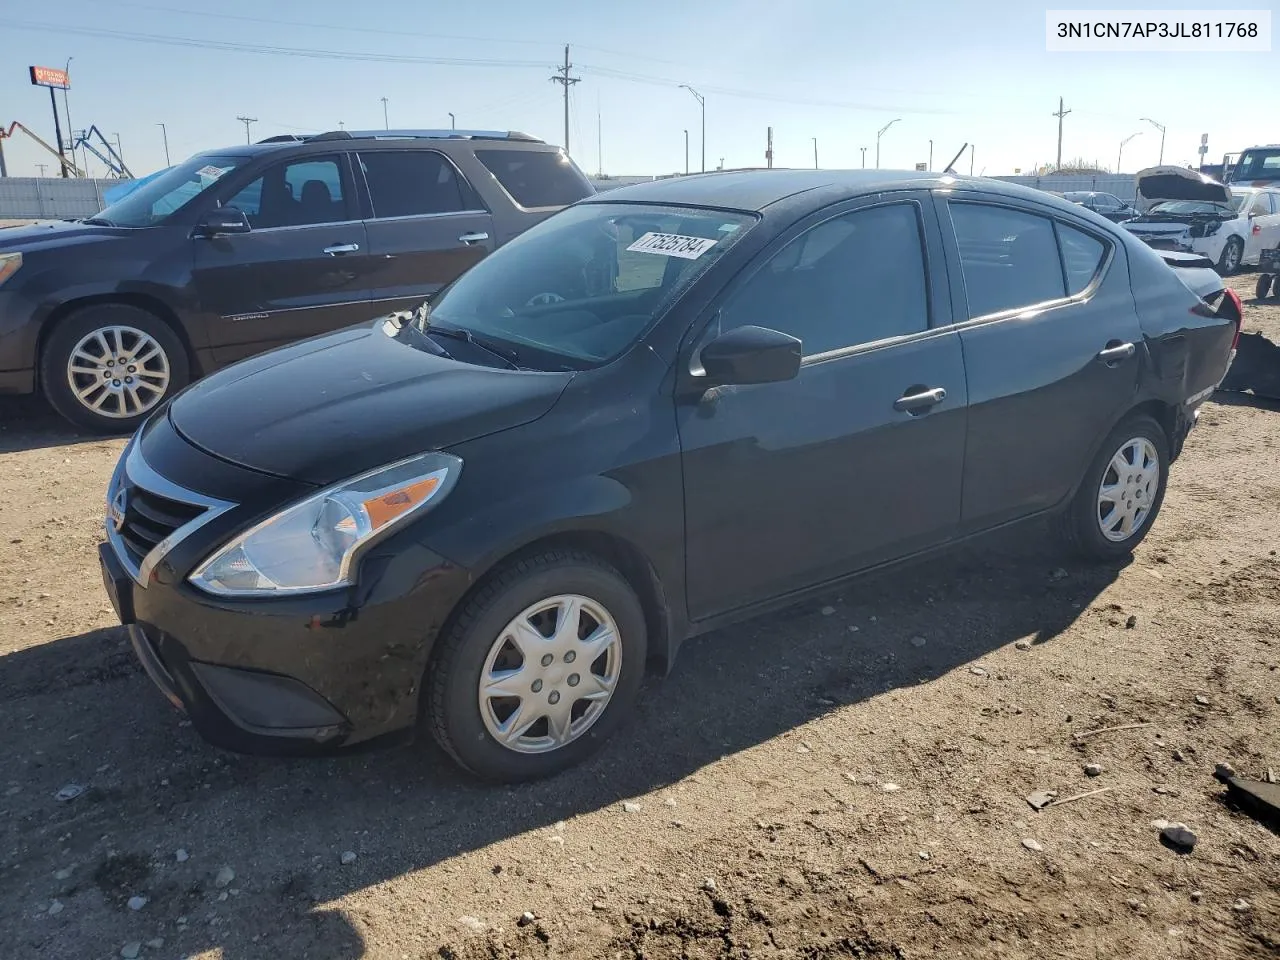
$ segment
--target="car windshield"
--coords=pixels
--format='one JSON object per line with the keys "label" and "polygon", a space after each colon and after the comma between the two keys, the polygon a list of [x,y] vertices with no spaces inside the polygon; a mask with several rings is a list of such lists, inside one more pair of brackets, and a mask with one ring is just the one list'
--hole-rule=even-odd
{"label": "car windshield", "polygon": [[499,344],[521,366],[555,369],[585,369],[609,362],[636,342],[683,291],[741,237],[754,221],[749,215],[730,212],[616,203],[591,203],[574,206],[539,223],[474,266],[418,313],[418,329],[462,328],[480,341]]}
{"label": "car windshield", "polygon": [[158,224],[212,187],[223,176],[245,162],[247,157],[201,155],[192,158],[148,182],[96,215],[93,219],[115,226],[130,227],[150,227]]}
{"label": "car windshield", "polygon": [[1280,180],[1280,146],[1266,149],[1248,150],[1244,152],[1231,172],[1231,180],[1236,181],[1261,180]]}
{"label": "car windshield", "polygon": [[1239,209],[1242,197],[1234,195],[1228,204],[1209,201],[1191,201],[1185,200],[1163,201],[1156,204],[1151,208],[1151,213],[1179,215],[1206,214],[1222,214]]}

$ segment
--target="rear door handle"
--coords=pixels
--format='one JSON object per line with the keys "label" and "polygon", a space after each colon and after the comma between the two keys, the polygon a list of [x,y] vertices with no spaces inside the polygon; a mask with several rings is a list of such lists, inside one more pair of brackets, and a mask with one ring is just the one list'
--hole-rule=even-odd
{"label": "rear door handle", "polygon": [[488,240],[490,235],[486,232],[469,232],[463,234],[458,238],[460,242],[470,245]]}
{"label": "rear door handle", "polygon": [[326,255],[335,256],[357,252],[359,249],[359,243],[341,243],[328,246],[323,251]]}
{"label": "rear door handle", "polygon": [[912,393],[906,394],[895,401],[893,406],[896,411],[913,413],[926,411],[940,403],[946,398],[946,391],[941,386]]}
{"label": "rear door handle", "polygon": [[1133,356],[1136,351],[1136,346],[1133,342],[1117,343],[1113,342],[1097,354],[1097,359],[1106,364],[1111,365]]}

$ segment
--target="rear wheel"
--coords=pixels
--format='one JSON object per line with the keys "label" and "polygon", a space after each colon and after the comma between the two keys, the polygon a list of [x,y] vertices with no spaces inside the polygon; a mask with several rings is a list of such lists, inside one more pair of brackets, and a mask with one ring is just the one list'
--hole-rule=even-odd
{"label": "rear wheel", "polygon": [[1224,276],[1230,275],[1236,272],[1240,267],[1243,254],[1243,243],[1241,239],[1233,236],[1229,238],[1219,258],[1217,266],[1219,273]]}
{"label": "rear wheel", "polygon": [[1061,517],[1061,530],[1067,544],[1084,558],[1102,561],[1121,559],[1131,554],[1151,528],[1163,502],[1169,466],[1168,440],[1162,427],[1148,415],[1135,415],[1125,420],[1110,434],[1085,476],[1071,504]]}
{"label": "rear wheel", "polygon": [[642,683],[647,646],[645,617],[639,600],[620,573],[590,554],[565,550],[534,555],[501,568],[465,605],[439,643],[424,684],[425,718],[439,744],[462,766],[484,779],[513,783],[551,775],[577,763],[596,750],[632,711]]}
{"label": "rear wheel", "polygon": [[76,424],[103,433],[132,432],[160,404],[189,381],[187,354],[178,336],[167,323],[146,310],[126,304],[102,304],[79,309],[59,323],[45,345],[41,358],[40,380],[48,400],[59,414]]}
{"label": "rear wheel", "polygon": [[1255,288],[1255,299],[1262,300],[1267,298],[1272,287],[1273,277],[1268,274],[1261,274],[1257,280]]}

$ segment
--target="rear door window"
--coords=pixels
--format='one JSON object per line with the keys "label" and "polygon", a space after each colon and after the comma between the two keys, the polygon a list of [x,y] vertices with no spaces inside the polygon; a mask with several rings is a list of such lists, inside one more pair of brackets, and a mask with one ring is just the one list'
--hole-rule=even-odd
{"label": "rear door window", "polygon": [[452,164],[442,155],[433,151],[371,151],[357,154],[369,189],[375,219],[455,213],[470,208],[464,200],[469,194]]}
{"label": "rear door window", "polygon": [[1031,306],[1066,296],[1066,288],[1052,221],[1048,218],[1005,207],[966,201],[950,201],[949,207],[961,261],[961,269],[967,294],[970,317],[977,317]]}
{"label": "rear door window", "polygon": [[562,152],[517,150],[491,150],[477,149],[475,155],[519,206],[530,208],[566,206],[595,193],[590,183],[577,167]]}

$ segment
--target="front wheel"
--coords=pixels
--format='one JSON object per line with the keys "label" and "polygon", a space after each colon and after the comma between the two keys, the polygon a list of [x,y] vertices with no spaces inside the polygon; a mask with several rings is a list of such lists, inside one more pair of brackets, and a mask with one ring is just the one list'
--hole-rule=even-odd
{"label": "front wheel", "polygon": [[567,549],[530,556],[503,567],[468,601],[438,642],[423,688],[425,716],[437,741],[460,765],[487,781],[516,782],[549,776],[577,763],[598,748],[632,711],[642,683],[647,651],[645,616],[639,600],[624,578],[608,564],[587,553]]}
{"label": "front wheel", "polygon": [[1168,441],[1162,427],[1148,415],[1135,415],[1122,422],[1109,436],[1089,468],[1072,502],[1061,518],[1061,531],[1068,545],[1085,559],[1112,561],[1129,556],[1151,528],[1163,502],[1169,467]]}
{"label": "front wheel", "polygon": [[47,341],[41,355],[40,380],[47,399],[58,413],[75,424],[103,433],[131,433],[160,404],[189,381],[187,354],[178,336],[167,323],[146,310],[128,304],[101,304],[80,309],[60,322]]}
{"label": "front wheel", "polygon": [[1218,272],[1223,276],[1234,274],[1240,267],[1243,255],[1243,241],[1238,237],[1230,237],[1224,247],[1217,264]]}

